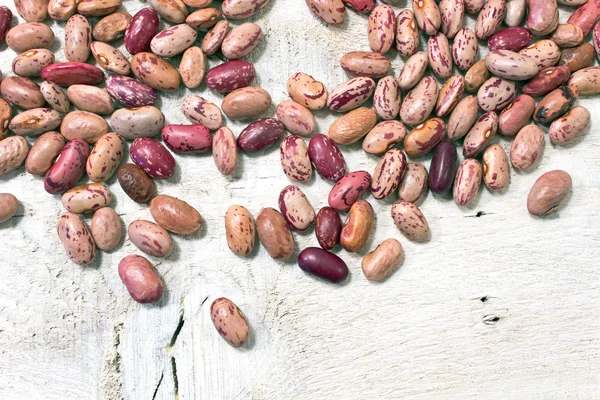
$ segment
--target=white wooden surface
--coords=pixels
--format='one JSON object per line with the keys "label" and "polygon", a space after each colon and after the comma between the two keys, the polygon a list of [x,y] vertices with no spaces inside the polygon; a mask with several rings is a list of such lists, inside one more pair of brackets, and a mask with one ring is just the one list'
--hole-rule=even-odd
{"label": "white wooden surface", "polygon": [[[199,209],[205,222],[201,232],[191,237],[175,236],[176,250],[166,260],[152,259],[163,277],[168,291],[159,305],[143,306],[133,302],[117,276],[117,264],[124,255],[141,253],[127,240],[114,253],[100,253],[93,265],[83,268],[67,261],[55,232],[55,221],[63,211],[59,198],[44,193],[41,179],[24,173],[23,168],[0,178],[0,192],[12,192],[22,201],[18,216],[0,226],[0,277],[0,399],[11,399],[374,399],[411,398],[600,399],[599,240],[600,173],[599,102],[592,98],[579,101],[593,112],[593,127],[575,146],[559,147],[546,143],[543,158],[531,173],[512,172],[509,191],[494,195],[484,189],[472,208],[459,209],[451,199],[429,195],[421,206],[431,226],[432,240],[426,244],[412,244],[397,231],[389,215],[392,200],[380,202],[369,198],[377,213],[376,227],[366,249],[355,256],[336,250],[348,263],[352,276],[342,285],[327,284],[304,274],[294,263],[273,262],[260,245],[248,259],[235,257],[226,249],[223,218],[228,205],[242,204],[256,215],[262,207],[276,207],[279,191],[289,182],[281,171],[277,146],[257,155],[242,155],[234,178],[220,176],[210,155],[176,156],[179,168],[175,178],[158,184],[158,192],[180,197]],[[302,0],[274,0],[255,20],[264,28],[264,43],[248,58],[257,65],[257,84],[270,91],[275,105],[286,98],[286,79],[296,71],[308,72],[331,88],[348,78],[337,64],[343,53],[368,49],[365,17],[349,11],[346,22],[338,27],[326,26],[311,15]],[[562,167],[573,176],[574,189],[566,208],[557,215],[546,219],[531,218],[524,205],[528,190],[542,172]],[[222,340],[212,326],[208,310],[213,299],[225,295],[240,306],[252,327],[251,339],[245,348],[235,349]],[[388,236],[401,240],[407,254],[402,267],[383,284],[368,283],[360,271],[360,258]],[[136,218],[151,218],[147,207],[129,200],[113,177],[108,183],[115,197],[113,204],[126,226]],[[378,159],[365,154],[358,145],[342,148],[350,170],[373,170]],[[325,206],[331,184],[318,177],[301,186],[316,209]],[[187,123],[179,108],[185,90],[160,97],[168,123]],[[1,44],[0,70],[8,76],[14,52]],[[294,235],[298,249],[317,244],[312,231]],[[62,24],[48,20],[60,40],[52,48],[62,62]],[[325,132],[335,115],[318,111],[319,131]],[[194,91],[220,104],[221,97],[204,88]],[[132,0],[124,8],[133,13],[146,4]],[[396,76],[403,62],[391,52]],[[227,121],[228,125],[238,134],[244,125]],[[511,142],[501,137],[494,140],[508,150]],[[1,0],[13,10],[12,1]],[[429,156],[418,159],[428,164]]]}

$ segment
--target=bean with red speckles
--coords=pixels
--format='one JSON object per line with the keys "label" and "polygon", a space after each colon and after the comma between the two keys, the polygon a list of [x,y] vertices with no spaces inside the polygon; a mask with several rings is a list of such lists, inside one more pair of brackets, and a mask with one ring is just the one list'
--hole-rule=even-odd
{"label": "bean with red speckles", "polygon": [[491,141],[497,132],[498,126],[498,117],[496,113],[492,111],[488,111],[480,117],[464,139],[463,150],[463,156],[466,158],[475,157],[483,151]]}
{"label": "bean with red speckles", "polygon": [[464,14],[464,0],[440,0],[439,6],[441,17],[441,31],[447,38],[454,38],[455,36],[462,27]]}
{"label": "bean with red speckles", "polygon": [[142,52],[134,55],[131,61],[131,68],[134,75],[142,82],[156,90],[161,91],[173,91],[178,89],[180,84],[180,76],[177,70],[169,63],[160,57],[148,52]]}
{"label": "bean with red speckles", "polygon": [[312,168],[306,144],[301,137],[292,135],[285,138],[280,145],[280,158],[282,168],[286,176],[290,179],[302,182],[308,180],[312,175]]}
{"label": "bean with red speckles", "polygon": [[128,107],[138,107],[155,104],[158,97],[156,91],[148,86],[132,78],[125,76],[109,76],[105,83],[105,88],[112,98],[118,102]]}
{"label": "bean with red speckles", "polygon": [[538,104],[534,112],[534,120],[544,124],[549,123],[566,113],[571,109],[578,98],[577,92],[570,86],[564,86],[554,90],[545,96]]}
{"label": "bean with red speckles", "polygon": [[81,110],[91,112],[97,114],[108,114],[113,112],[114,108],[111,96],[110,96],[106,90],[95,86],[87,85],[72,85],[67,90],[67,95],[71,103]]}
{"label": "bean with red speckles", "polygon": [[361,13],[366,14],[370,13],[374,8],[376,5],[375,0],[342,0],[345,5],[350,7]]}
{"label": "bean with red speckles", "polygon": [[406,95],[402,103],[400,111],[400,119],[407,125],[415,126],[424,122],[434,109],[437,100],[438,92],[438,85],[434,77],[426,76],[419,83],[419,84]]}
{"label": "bean with red speckles", "polygon": [[391,70],[391,62],[387,57],[381,54],[372,52],[353,51],[345,54],[340,61],[340,66],[347,72],[354,75],[375,78],[380,78],[386,75]]}
{"label": "bean with red speckles", "polygon": [[454,38],[452,49],[452,55],[454,62],[459,69],[463,70],[467,70],[473,66],[477,57],[478,51],[478,47],[477,38],[473,32],[467,27],[460,29]]}
{"label": "bean with red speckles", "polygon": [[383,241],[376,249],[365,256],[361,262],[361,266],[363,273],[368,280],[373,281],[380,281],[384,279],[394,271],[399,265],[404,255],[402,246],[398,240],[391,238]]}
{"label": "bean with red speckles", "polygon": [[547,35],[554,31],[558,24],[558,8],[556,0],[527,0],[528,11],[529,9],[526,25],[533,33],[539,36]]}
{"label": "bean with red speckles", "polygon": [[520,89],[522,92],[535,97],[544,95],[555,89],[569,80],[570,74],[570,69],[566,66],[556,66],[543,69]]}
{"label": "bean with red speckles", "polygon": [[237,163],[237,149],[236,140],[231,130],[226,127],[222,127],[215,132],[212,143],[212,151],[215,164],[220,173],[227,176],[234,173]]}
{"label": "bean with red speckles", "polygon": [[71,212],[67,212],[60,216],[57,225],[57,234],[63,245],[69,259],[76,264],[84,266],[89,264],[94,260],[96,247],[91,235],[83,220],[77,215]]}
{"label": "bean with red speckles", "polygon": [[526,94],[523,94],[519,96],[501,112],[498,121],[499,132],[504,135],[511,136],[516,135],[527,123],[531,118],[535,109],[535,100],[530,96]]}
{"label": "bean with red speckles", "polygon": [[42,70],[55,62],[55,56],[50,50],[44,49],[32,49],[19,55],[13,60],[12,69],[15,74],[24,77],[34,77],[39,76]]}
{"label": "bean with red speckles", "polygon": [[237,89],[228,94],[223,100],[221,108],[226,115],[231,119],[246,119],[258,117],[258,116],[267,112],[271,105],[272,101],[270,94],[264,89],[257,87],[248,86]]}
{"label": "bean with red speckles", "polygon": [[0,176],[1,176],[19,167],[27,157],[29,150],[28,142],[22,136],[12,136],[4,139],[0,140]]}
{"label": "bean with red speckles", "polygon": [[94,183],[92,184],[85,184],[73,188],[64,193],[61,200],[63,205],[67,211],[79,214],[91,212],[108,205],[112,199],[112,195],[109,189],[105,185],[98,183]]}
{"label": "bean with red speckles", "polygon": [[119,50],[103,42],[95,41],[90,44],[90,48],[95,59],[105,69],[121,75],[128,75],[131,69],[129,61],[126,58]]}
{"label": "bean with red speckles", "polygon": [[410,10],[405,9],[400,11],[397,17],[396,24],[396,33],[395,38],[396,48],[399,54],[405,57],[411,57],[415,52],[419,43],[419,33],[416,21],[413,12]]}
{"label": "bean with red speckles", "polygon": [[274,144],[278,140],[284,136],[285,132],[285,126],[281,122],[274,118],[263,118],[255,121],[250,124],[242,131],[238,137],[237,142],[238,147],[245,152],[256,152],[264,149]]}
{"label": "bean with red speckles", "polygon": [[101,182],[105,181],[111,177],[117,169],[122,159],[124,147],[124,140],[118,135],[112,132],[104,135],[96,142],[91,153],[88,158],[86,164],[86,171],[89,178],[94,182]]}
{"label": "bean with red speckles", "polygon": [[124,34],[128,27],[133,17],[127,12],[116,12],[105,17],[98,21],[94,27],[92,33],[95,40],[105,42],[113,41]]}
{"label": "bean with red speckles", "polygon": [[414,87],[422,78],[428,65],[428,58],[426,52],[417,52],[406,61],[400,73],[398,80],[399,87],[404,90],[408,90]]}
{"label": "bean with red speckles", "polygon": [[186,5],[180,0],[148,0],[147,2],[150,7],[155,11],[163,18],[168,21],[172,23],[178,24],[183,23],[188,15],[188,10]]}
{"label": "bean with red speckles", "polygon": [[130,255],[123,258],[120,262],[118,268],[119,275],[123,283],[127,289],[130,295],[136,302],[144,304],[158,302],[162,297],[164,289],[162,280],[159,274],[155,268],[146,258],[136,255]]}
{"label": "bean with red speckles", "polygon": [[92,28],[87,18],[82,15],[76,14],[69,18],[65,26],[64,53],[67,60],[74,62],[85,62],[89,56],[90,52],[91,34]]}
{"label": "bean with red speckles", "polygon": [[41,22],[47,17],[48,13],[48,0],[15,0],[14,3],[16,9],[19,14],[25,21],[30,22]]}
{"label": "bean with red speckles", "polygon": [[162,139],[166,146],[176,153],[202,153],[212,148],[212,140],[209,129],[204,126],[199,124],[193,125],[178,125],[171,124],[164,126],[161,132]]}
{"label": "bean with red speckles", "polygon": [[76,84],[85,84],[92,85],[101,82],[104,78],[104,73],[98,68],[89,64],[78,62],[67,62],[63,63],[57,63],[50,65],[42,70],[40,74],[43,80],[53,82],[61,86],[68,86]]}
{"label": "bean with red speckles", "polygon": [[433,0],[413,0],[412,7],[419,29],[428,35],[433,35],[437,32],[441,25],[441,17],[439,9],[435,1]]}
{"label": "bean with red speckles", "polygon": [[[559,47],[573,47],[579,45],[583,40],[583,33],[580,27],[576,25],[567,23],[568,24],[559,24],[557,28],[552,35],[550,39],[554,41]],[[596,33],[594,33],[594,43],[596,40]]]}
{"label": "bean with red speckles", "polygon": [[[233,19],[235,20],[248,18],[259,12],[263,8],[265,7],[269,0],[224,0],[222,6],[223,14],[229,19]],[[344,8],[343,4],[336,2],[331,5],[338,9],[339,7]],[[341,13],[337,9],[336,13]],[[312,5],[307,2],[312,8]],[[342,14],[342,20],[343,18],[343,12]]]}
{"label": "bean with red speckles", "polygon": [[485,111],[500,111],[514,100],[516,93],[516,87],[515,82],[496,77],[492,77],[485,82],[480,88],[477,95],[478,103],[481,109]]}
{"label": "bean with red speckles", "polygon": [[152,9],[147,7],[142,9],[135,14],[128,25],[124,35],[124,43],[127,50],[130,54],[134,55],[138,53],[148,51],[150,48],[151,39],[158,33],[159,19],[157,13]]}
{"label": "bean with red speckles", "polygon": [[526,80],[531,78],[539,72],[538,67],[533,59],[508,50],[496,50],[488,52],[486,56],[486,67],[493,74],[501,78],[512,80]]}
{"label": "bean with red speckles", "polygon": [[46,108],[35,108],[20,113],[14,116],[10,122],[9,129],[15,134],[23,136],[29,136],[38,135],[56,129],[61,124],[62,118],[61,114],[54,110]]}
{"label": "bean with red speckles", "polygon": [[8,7],[4,6],[0,6],[0,43],[4,42],[5,35],[8,30],[10,27],[12,20],[13,16],[11,11]]}
{"label": "bean with red speckles", "polygon": [[582,30],[584,37],[588,35],[592,30],[593,26],[597,23],[600,18],[600,1],[596,0],[588,0],[587,2],[576,9],[570,16],[566,22],[579,26]]}
{"label": "bean with red speckles", "polygon": [[490,74],[486,66],[485,60],[480,60],[471,66],[468,70],[465,75],[465,89],[470,92],[476,91],[490,78]]}
{"label": "bean with red speckles", "polygon": [[325,87],[321,82],[317,81],[311,76],[301,72],[293,74],[288,80],[287,85],[288,92],[294,101],[312,110],[318,110],[324,107],[327,101],[328,95],[327,89]]}
{"label": "bean with red speckles", "polygon": [[377,121],[377,115],[371,108],[361,107],[350,112],[336,119],[329,129],[328,132],[329,137],[337,144],[349,145],[356,142],[366,135],[375,125]]}
{"label": "bean with red speckles", "polygon": [[46,102],[54,109],[62,113],[67,113],[70,107],[70,103],[66,95],[63,91],[58,85],[53,82],[44,81],[40,86],[40,91]]}
{"label": "bean with red speckles", "polygon": [[550,214],[556,212],[562,202],[568,195],[572,188],[572,180],[570,176],[567,172],[560,170],[554,170],[545,173],[536,180],[527,198],[527,208],[530,213],[537,216],[542,217]]}
{"label": "bean with red speckles", "polygon": [[461,97],[464,91],[464,78],[460,75],[456,74],[449,78],[444,84],[440,90],[438,96],[435,111],[437,116],[441,117],[446,115],[451,112]]}
{"label": "bean with red speckles", "polygon": [[227,210],[225,217],[226,240],[229,248],[235,255],[244,257],[249,255],[254,249],[256,234],[255,222],[249,210],[243,206],[235,205],[231,205]]}
{"label": "bean with red speckles", "polygon": [[199,96],[186,96],[183,100],[181,108],[185,116],[192,122],[201,124],[212,130],[216,130],[220,128],[222,124],[222,115],[219,107]]}
{"label": "bean with red speckles", "polygon": [[137,165],[128,163],[122,166],[118,171],[118,180],[121,187],[125,193],[133,200],[138,203],[145,203],[151,198],[154,193],[154,181],[140,168]]}
{"label": "bean with red speckles", "polygon": [[179,54],[183,52],[194,43],[197,37],[197,31],[193,28],[186,24],[180,24],[168,28],[160,32],[151,39],[150,46],[152,52],[162,57],[171,57]]}
{"label": "bean with red speckles", "polygon": [[498,50],[508,50],[513,52],[517,52],[530,44],[532,39],[532,34],[530,30],[524,27],[517,27],[507,28],[499,30],[488,39],[488,47],[491,51]]}
{"label": "bean with red speckles", "polygon": [[406,137],[406,129],[402,123],[396,120],[390,120],[381,122],[371,129],[362,142],[362,147],[364,151],[370,154],[381,154],[394,147]]}
{"label": "bean with red speckles", "polygon": [[319,210],[316,218],[315,235],[320,246],[325,250],[329,250],[336,246],[339,243],[342,226],[340,217],[337,211],[331,207],[324,207]]}
{"label": "bean with red speckles", "polygon": [[85,171],[85,167],[87,159],[90,153],[90,145],[81,139],[72,139],[67,142],[56,161],[46,173],[44,177],[44,187],[47,192],[51,194],[60,194],[65,192],[72,187],[81,177]]}
{"label": "bean with red speckles", "polygon": [[228,299],[224,298],[217,298],[212,304],[210,310],[211,317],[213,324],[223,339],[225,339],[232,347],[241,347],[245,343],[249,336],[249,328],[245,317],[239,308],[232,302]]}
{"label": "bean with red speckles", "polygon": [[508,183],[510,178],[510,169],[507,156],[505,152],[499,144],[492,144],[491,146],[487,147],[483,153],[482,159],[483,165],[483,179],[486,186],[489,190],[496,191],[504,189]]}
{"label": "bean with red speckles", "polygon": [[280,212],[272,208],[263,208],[260,212],[256,219],[256,224],[260,242],[262,243],[270,257],[276,260],[287,261],[293,256],[295,248],[294,240],[286,220]]}
{"label": "bean with red speckles", "polygon": [[77,0],[50,0],[48,3],[48,14],[53,20],[64,21],[68,20],[77,10]]}
{"label": "bean with red speckles", "polygon": [[201,85],[205,75],[206,59],[204,52],[197,46],[189,47],[183,54],[179,66],[179,72],[184,85],[189,88],[195,88]]}
{"label": "bean with red speckles", "polygon": [[304,271],[334,283],[338,283],[343,281],[346,279],[349,272],[348,268],[344,261],[335,254],[321,248],[315,247],[309,247],[300,252],[298,259],[298,266]]}
{"label": "bean with red speckles", "polygon": [[277,107],[276,112],[277,118],[282,122],[290,133],[303,136],[310,136],[316,128],[316,121],[312,113],[305,107],[293,101],[289,100],[281,102]]}
{"label": "bean with red speckles", "polygon": [[2,79],[0,86],[0,91],[5,100],[20,108],[29,109],[42,107],[45,103],[45,100],[41,93],[40,88],[36,83],[27,78],[12,76]]}
{"label": "bean with red speckles", "polygon": [[213,27],[222,17],[222,13],[217,9],[211,7],[197,10],[190,14],[185,20],[186,24],[197,30],[209,29]]}
{"label": "bean with red speckles", "polygon": [[593,30],[592,39],[593,46],[598,57],[600,57],[600,25],[597,24],[594,28]]}
{"label": "bean with red speckles", "polygon": [[231,92],[237,89],[247,87],[252,81],[256,74],[253,64],[245,60],[231,60],[210,69],[206,75],[206,84],[209,89],[221,93]]}
{"label": "bean with red speckles", "polygon": [[600,67],[589,67],[578,71],[573,74],[568,81],[568,85],[575,89],[580,96],[592,95],[600,93]]}
{"label": "bean with red speckles", "polygon": [[372,206],[366,200],[358,200],[351,208],[344,222],[340,236],[340,242],[343,248],[349,252],[356,252],[362,249],[365,245],[373,228],[375,215]]}
{"label": "bean with red speckles", "polygon": [[329,98],[327,100],[327,107],[332,111],[336,111],[341,112],[353,110],[358,107],[371,98],[375,89],[375,82],[372,78],[359,77],[353,78],[336,86],[329,94]]}
{"label": "bean with red speckles", "polygon": [[260,26],[254,23],[246,22],[228,32],[221,45],[221,50],[224,56],[231,60],[242,58],[248,55],[258,46],[262,37],[262,30]]}
{"label": "bean with red speckles", "polygon": [[585,42],[574,48],[563,49],[558,64],[560,66],[567,66],[571,73],[590,66],[594,63],[595,53],[594,47],[590,44]]}
{"label": "bean with red speckles", "polygon": [[121,233],[122,227],[120,219],[117,213],[111,207],[103,207],[96,211],[93,216],[91,222],[91,232],[95,243],[98,248],[105,251],[110,251],[116,248],[119,243],[120,243],[122,234]]}
{"label": "bean with red speckles", "polygon": [[[342,0],[305,0],[307,5],[312,13],[323,20],[325,22],[329,24],[340,24],[344,21],[346,9]],[[245,0],[229,0],[230,3],[240,3]],[[269,0],[259,0],[258,4],[260,5],[261,1],[265,3]],[[244,16],[241,18],[245,18],[248,16]]]}
{"label": "bean with red speckles", "polygon": [[325,179],[331,181],[336,182],[344,176],[346,172],[346,164],[342,153],[333,141],[328,137],[321,134],[316,135],[310,140],[308,148],[310,158],[318,174]]}
{"label": "bean with red speckles", "polygon": [[203,38],[202,44],[201,48],[206,55],[211,55],[215,53],[221,47],[222,43],[227,35],[229,30],[230,23],[226,20],[221,20],[214,25]]}
{"label": "bean with red speckles", "polygon": [[522,128],[514,139],[510,149],[510,158],[513,166],[518,169],[527,169],[531,167],[542,153],[544,144],[544,133],[536,124],[529,124]]}
{"label": "bean with red speckles", "polygon": [[121,7],[122,3],[122,0],[81,0],[78,2],[77,11],[82,15],[95,17],[107,15],[111,14]]}
{"label": "bean with red speckles", "polygon": [[368,40],[371,51],[383,54],[390,50],[394,42],[394,37],[396,26],[396,18],[394,10],[390,6],[384,5],[379,5],[373,9],[369,16],[368,23]]}
{"label": "bean with red speckles", "polygon": [[429,64],[434,73],[440,78],[445,79],[451,76],[452,72],[452,57],[448,40],[443,34],[438,32],[429,38],[427,48]]}
{"label": "bean with red speckles", "polygon": [[159,225],[149,221],[143,220],[134,220],[128,227],[128,235],[131,242],[139,249],[145,253],[155,257],[168,257],[171,253],[173,246],[173,241],[169,233]]}
{"label": "bean with red speckles", "polygon": [[328,197],[328,203],[330,207],[340,211],[348,211],[355,202],[370,188],[372,180],[371,175],[365,171],[357,171],[348,174],[338,181],[331,190]]}
{"label": "bean with red speckles", "polygon": [[28,173],[36,175],[43,175],[50,169],[54,162],[61,152],[64,147],[66,142],[64,137],[60,133],[51,131],[43,134],[37,139],[29,152],[25,161],[25,169]]}
{"label": "bean with red speckles", "polygon": [[476,21],[474,30],[476,35],[479,39],[486,39],[488,38],[498,31],[504,19],[506,11],[506,7],[505,0],[488,0],[480,11]]}
{"label": "bean with red speckles", "polygon": [[529,57],[535,60],[539,70],[556,65],[560,58],[561,52],[558,46],[551,40],[547,39],[535,42],[519,51],[519,54]]}
{"label": "bean with red speckles", "polygon": [[[429,186],[431,191],[438,194],[443,195],[449,192],[452,187],[457,170],[457,165],[458,155],[456,146],[452,140],[443,140],[436,148],[431,161],[429,176]],[[410,200],[402,198],[408,202]]]}
{"label": "bean with red speckles", "polygon": [[470,14],[475,14],[479,13],[483,6],[485,1],[483,0],[464,0],[465,11]]}
{"label": "bean with red speckles", "polygon": [[405,171],[407,162],[405,154],[399,149],[391,149],[385,153],[383,157],[378,162],[374,172],[371,184],[371,191],[374,198],[379,200],[384,199],[393,193],[398,187]]}
{"label": "bean with red speckles", "polygon": [[549,129],[549,137],[553,144],[565,144],[569,143],[578,137],[586,130],[590,123],[591,116],[589,111],[585,107],[577,106],[560,118],[552,122]]}
{"label": "bean with red speckles", "polygon": [[111,125],[116,133],[127,139],[132,140],[141,137],[152,137],[158,134],[164,126],[165,120],[164,114],[157,108],[153,106],[144,106],[136,108],[124,108],[116,110],[111,117]]}
{"label": "bean with red speckles", "polygon": [[392,76],[387,76],[381,79],[380,78],[374,93],[373,106],[378,116],[382,119],[387,120],[391,120],[397,117],[399,113],[401,101],[401,91],[397,80]]}
{"label": "bean with red speckles", "polygon": [[16,52],[20,53],[29,50],[37,48],[49,48],[52,44],[54,40],[54,33],[47,25],[37,22],[29,22],[25,23],[19,24],[8,30],[6,37],[6,42],[9,47]]}
{"label": "bean with red speckles", "polygon": [[475,159],[471,158],[463,161],[459,167],[454,184],[453,195],[456,204],[460,206],[468,206],[477,195],[482,179],[482,165]]}
{"label": "bean with red speckles", "polygon": [[392,218],[397,228],[410,240],[418,242],[425,242],[429,240],[430,236],[430,230],[426,219],[418,207],[411,203],[404,201],[397,201],[392,207],[391,212]]}
{"label": "bean with red speckles", "polygon": [[294,185],[289,185],[283,189],[280,193],[278,204],[281,213],[292,229],[302,232],[309,228],[314,221],[315,217],[314,209],[313,208],[301,189]]}
{"label": "bean with red speckles", "polygon": [[435,148],[445,135],[446,131],[446,126],[443,120],[439,118],[432,118],[417,126],[408,134],[404,140],[404,150],[406,154],[412,157],[419,156],[428,152]]}
{"label": "bean with red speckles", "polygon": [[130,156],[133,162],[141,168],[151,177],[157,179],[167,179],[173,176],[176,164],[175,160],[169,151],[160,143],[150,138],[141,137],[134,140],[130,148]]}
{"label": "bean with red speckles", "polygon": [[108,132],[108,125],[104,119],[96,114],[85,111],[77,110],[69,113],[64,117],[60,129],[60,131],[67,140],[78,138],[86,141],[87,143],[92,144],[96,142],[99,138]]}
{"label": "bean with red speckles", "polygon": [[410,202],[415,204],[419,202],[424,198],[428,188],[428,174],[427,170],[423,164],[415,162],[408,163],[403,177],[402,177],[398,191],[399,199]]}

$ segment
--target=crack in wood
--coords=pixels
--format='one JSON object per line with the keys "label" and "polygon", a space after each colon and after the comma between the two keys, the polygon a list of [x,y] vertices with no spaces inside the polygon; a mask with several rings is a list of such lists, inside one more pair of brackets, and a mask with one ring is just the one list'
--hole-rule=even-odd
{"label": "crack in wood", "polygon": [[171,357],[171,361],[172,371],[174,386],[175,399],[177,400],[178,398],[178,394],[179,384],[177,374],[177,369],[175,357]]}
{"label": "crack in wood", "polygon": [[159,389],[161,384],[164,377],[164,370],[161,374],[160,378],[155,388],[152,398],[152,400],[155,400]]}
{"label": "crack in wood", "polygon": [[183,327],[185,322],[184,301],[185,296],[182,296],[180,303],[180,307],[179,318],[178,324],[174,332],[168,345],[167,346],[167,350],[170,351],[174,346]]}

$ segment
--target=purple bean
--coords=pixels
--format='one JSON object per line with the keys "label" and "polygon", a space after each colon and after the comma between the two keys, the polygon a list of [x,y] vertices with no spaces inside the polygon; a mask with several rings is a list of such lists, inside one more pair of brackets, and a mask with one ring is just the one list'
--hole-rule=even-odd
{"label": "purple bean", "polygon": [[336,246],[339,242],[342,228],[342,223],[338,212],[333,207],[324,207],[319,210],[316,219],[315,233],[318,242],[321,247],[326,250],[329,250]]}
{"label": "purple bean", "polygon": [[139,107],[143,106],[154,105],[157,100],[157,92],[148,86],[130,77],[117,75],[114,75],[107,78],[105,83],[105,87],[108,93],[118,102],[128,107]]}
{"label": "purple bean", "polygon": [[130,156],[133,162],[146,172],[150,176],[157,179],[167,179],[173,176],[175,169],[175,160],[171,154],[162,144],[155,140],[142,137],[134,140],[130,148]]}
{"label": "purple bean", "polygon": [[50,65],[42,70],[40,74],[42,80],[53,82],[61,86],[69,86],[77,84],[82,84],[93,85],[101,82],[104,78],[104,74],[102,70],[92,65],[79,62],[64,62]]}
{"label": "purple bean", "polygon": [[239,148],[246,152],[257,152],[270,146],[285,135],[285,128],[283,123],[274,118],[262,118],[251,123],[241,132],[237,140],[237,144]]}
{"label": "purple bean", "polygon": [[1,6],[0,9],[0,43],[4,42],[5,35],[8,30],[10,27],[12,21],[13,15],[10,9],[9,8],[5,6]]}
{"label": "purple bean", "polygon": [[150,48],[150,43],[152,39],[158,32],[159,21],[158,14],[152,9],[147,7],[142,9],[134,15],[125,32],[124,39],[125,47],[130,54],[134,55],[140,52],[148,51]]}
{"label": "purple bean", "polygon": [[55,163],[47,172],[44,178],[44,187],[47,192],[51,194],[60,194],[65,192],[72,187],[81,177],[85,171],[86,163],[88,157],[90,153],[90,146],[83,139],[71,139],[64,147]]}
{"label": "purple bean", "polygon": [[311,274],[325,279],[331,282],[336,283],[345,280],[349,273],[347,266],[343,260],[336,255],[320,248],[314,247],[309,247],[300,252],[298,259],[298,264],[301,269]]}
{"label": "purple bean", "polygon": [[453,141],[447,139],[439,143],[435,150],[431,163],[429,174],[429,185],[432,192],[440,194],[447,194],[453,185],[457,169],[457,149]]}
{"label": "purple bean", "polygon": [[342,153],[332,140],[328,137],[322,134],[317,134],[310,140],[308,148],[310,158],[318,174],[325,179],[336,182],[342,178],[346,172],[346,164]]}

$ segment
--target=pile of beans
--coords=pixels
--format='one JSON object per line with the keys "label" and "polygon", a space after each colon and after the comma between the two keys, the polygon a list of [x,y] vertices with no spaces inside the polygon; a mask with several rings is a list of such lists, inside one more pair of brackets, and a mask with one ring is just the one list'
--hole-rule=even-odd
{"label": "pile of beans", "polygon": [[[316,173],[333,184],[326,206],[316,212],[298,185],[288,185],[279,194],[278,209],[264,208],[255,218],[243,205],[232,205],[225,214],[226,242],[233,253],[244,258],[254,250],[256,235],[273,260],[289,261],[296,253],[292,231],[303,232],[314,224],[317,246],[301,250],[297,259],[300,269],[332,282],[342,282],[350,272],[345,262],[330,250],[339,244],[349,253],[363,250],[374,226],[374,209],[365,197],[383,200],[398,193],[399,200],[391,206],[391,219],[408,240],[423,242],[430,240],[429,224],[418,206],[428,190],[441,196],[452,192],[456,204],[467,207],[477,195],[482,181],[490,191],[502,191],[508,184],[511,167],[531,171],[544,146],[545,134],[538,124],[548,125],[549,139],[558,146],[574,141],[590,124],[590,112],[575,104],[579,96],[600,93],[600,67],[591,67],[600,48],[600,0],[558,0],[562,4],[577,7],[566,24],[558,24],[557,0],[440,0],[418,0],[397,14],[390,5],[377,5],[375,0],[305,0],[310,10],[328,24],[342,24],[347,6],[369,16],[366,38],[372,52],[354,51],[341,56],[340,67],[355,77],[328,91],[324,84],[304,72],[293,73],[286,85],[291,100],[280,102],[275,117],[264,117],[273,102],[267,90],[251,85],[257,73],[252,63],[243,59],[257,47],[263,35],[260,25],[246,21],[232,28],[229,22],[249,18],[266,6],[269,0],[224,0],[219,10],[208,0],[152,0],[133,16],[120,10],[122,0],[15,0],[16,11],[26,21],[11,27],[13,16],[8,7],[0,7],[0,39],[19,54],[12,63],[14,76],[4,77],[0,86],[0,176],[25,164],[27,173],[42,176],[45,191],[60,196],[66,212],[59,217],[56,230],[69,259],[82,266],[93,262],[97,249],[111,251],[121,243],[121,220],[111,205],[112,193],[103,183],[115,174],[123,191],[136,203],[149,203],[152,220],[135,220],[126,229],[131,243],[151,257],[168,257],[173,247],[172,235],[193,235],[201,229],[201,214],[185,201],[165,194],[155,195],[154,181],[173,177],[177,160],[171,154],[212,152],[217,169],[223,176],[235,173],[239,151],[256,153],[280,141],[281,169],[290,180],[303,183]],[[133,299],[143,304],[161,300],[164,282],[155,267],[144,256],[130,255],[120,261],[117,272]],[[542,217],[555,211],[573,187],[569,173],[557,170],[540,175],[526,200],[529,213]],[[220,107],[195,94],[182,98],[181,109],[191,125],[165,125],[165,117],[156,104],[159,92],[175,91],[183,84],[193,92],[204,82],[209,90],[226,95]],[[233,346],[242,346],[249,334],[248,323],[239,308],[227,298],[218,298],[209,309],[218,332]],[[379,282],[389,276],[404,259],[401,242],[389,237],[361,260],[366,279]],[[341,147],[361,141],[364,152],[381,156],[374,171],[348,172]],[[54,43],[54,32],[43,22],[47,17],[65,22],[64,55],[68,62],[57,63],[49,47]],[[325,109],[342,114],[325,134],[316,134],[315,110]],[[19,201],[11,194],[0,194],[0,223],[13,217]],[[386,55],[393,46],[406,61],[397,78],[390,75],[391,61]],[[223,115],[232,120],[253,120],[236,136],[223,123]],[[492,140],[496,133],[514,138],[509,155]],[[422,163],[407,160],[433,151],[429,172]],[[206,58],[215,54],[226,61],[206,72]],[[474,32],[463,25],[464,12],[477,15]],[[487,40],[490,52],[478,62],[478,40]],[[109,43],[122,39],[129,57]],[[419,35],[428,35],[426,51],[419,51]],[[90,229],[78,215],[93,212]],[[131,163],[121,164],[128,140]],[[458,163],[458,140],[462,142],[463,163]],[[182,58],[177,68],[168,59],[179,54]],[[173,24],[159,32],[159,19]],[[31,148],[26,136],[39,136]],[[591,32],[594,46],[583,41]],[[86,175],[92,183],[76,184]],[[99,67],[87,62],[91,55]],[[465,74],[454,74],[454,65]],[[193,46],[202,34],[201,46]],[[397,6],[398,0],[383,1]],[[364,106],[372,99],[373,108]]]}

